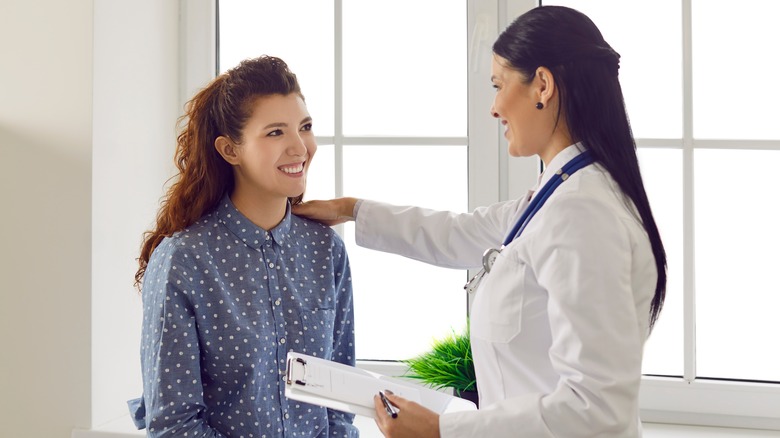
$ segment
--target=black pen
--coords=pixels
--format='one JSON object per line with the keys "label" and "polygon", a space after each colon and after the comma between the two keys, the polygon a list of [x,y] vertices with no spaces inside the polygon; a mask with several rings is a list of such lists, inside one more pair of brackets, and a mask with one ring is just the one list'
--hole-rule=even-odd
{"label": "black pen", "polygon": [[389,415],[393,418],[397,418],[398,414],[397,412],[386,397],[384,393],[381,391],[379,391],[379,395],[386,410],[388,414]]}

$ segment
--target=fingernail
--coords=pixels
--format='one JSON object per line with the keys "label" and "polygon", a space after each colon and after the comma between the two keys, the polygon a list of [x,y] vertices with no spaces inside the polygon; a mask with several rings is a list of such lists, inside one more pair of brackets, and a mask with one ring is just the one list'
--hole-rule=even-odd
{"label": "fingernail", "polygon": [[391,391],[386,389],[384,392],[387,394],[393,395],[395,394]]}

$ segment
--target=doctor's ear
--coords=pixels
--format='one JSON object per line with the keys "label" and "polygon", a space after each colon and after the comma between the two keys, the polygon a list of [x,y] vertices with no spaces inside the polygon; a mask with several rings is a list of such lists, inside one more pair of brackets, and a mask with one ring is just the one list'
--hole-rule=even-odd
{"label": "doctor's ear", "polygon": [[545,107],[548,103],[551,100],[555,93],[555,79],[551,71],[546,67],[538,67],[535,73],[534,82],[537,87],[538,99]]}
{"label": "doctor's ear", "polygon": [[215,141],[214,145],[219,154],[222,156],[225,161],[232,165],[238,164],[238,149],[231,140],[224,136],[219,136]]}

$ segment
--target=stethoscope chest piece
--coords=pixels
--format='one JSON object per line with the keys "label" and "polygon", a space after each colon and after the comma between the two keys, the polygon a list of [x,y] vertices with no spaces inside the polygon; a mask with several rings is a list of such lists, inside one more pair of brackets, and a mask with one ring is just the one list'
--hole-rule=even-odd
{"label": "stethoscope chest piece", "polygon": [[500,248],[489,248],[483,253],[482,262],[483,268],[467,282],[464,288],[467,292],[471,294],[475,293],[481,281],[487,273],[489,273],[499,254],[503,248],[503,246]]}
{"label": "stethoscope chest piece", "polygon": [[496,260],[503,247],[501,248],[490,248],[485,251],[482,258],[482,262],[484,270],[488,273],[491,271],[492,267]]}

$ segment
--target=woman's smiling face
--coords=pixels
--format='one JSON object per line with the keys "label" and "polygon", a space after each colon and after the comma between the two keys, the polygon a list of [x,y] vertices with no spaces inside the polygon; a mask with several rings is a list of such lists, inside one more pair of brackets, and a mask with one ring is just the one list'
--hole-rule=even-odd
{"label": "woman's smiling face", "polygon": [[301,195],[306,187],[306,173],[317,148],[312,128],[312,120],[300,95],[293,93],[286,95],[272,95],[257,98],[252,104],[253,110],[242,132],[243,142],[237,146],[236,190],[248,190],[264,198],[278,198],[285,199]]}

